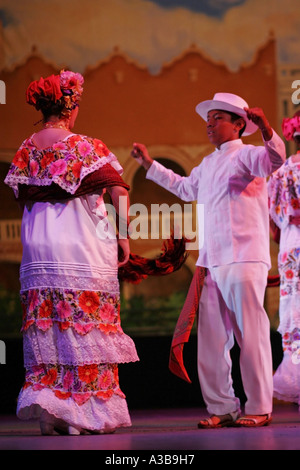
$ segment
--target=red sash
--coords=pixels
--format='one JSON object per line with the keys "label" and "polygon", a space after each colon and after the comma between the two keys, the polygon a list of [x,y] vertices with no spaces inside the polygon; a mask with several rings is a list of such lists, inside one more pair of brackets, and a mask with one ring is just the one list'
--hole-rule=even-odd
{"label": "red sash", "polygon": [[206,269],[202,267],[197,266],[183,307],[176,325],[172,341],[169,362],[169,368],[174,374],[190,383],[191,381],[183,363],[183,351],[184,343],[188,342],[190,334],[195,318],[198,313],[199,303],[206,273]]}

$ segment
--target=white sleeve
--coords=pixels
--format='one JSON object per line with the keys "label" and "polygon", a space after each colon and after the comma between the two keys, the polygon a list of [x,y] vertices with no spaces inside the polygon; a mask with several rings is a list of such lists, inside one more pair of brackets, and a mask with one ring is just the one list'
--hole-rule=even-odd
{"label": "white sleeve", "polygon": [[154,161],[148,171],[147,170],[146,178],[156,183],[177,196],[181,199],[188,202],[193,201],[197,199],[199,179],[200,179],[200,166],[194,168],[191,173],[189,177],[183,177],[175,173],[171,170],[166,168],[162,165],[156,161]]}
{"label": "white sleeve", "polygon": [[259,146],[245,145],[245,152],[241,152],[239,159],[241,164],[244,165],[253,176],[266,177],[270,175],[284,163],[286,159],[286,151],[284,143],[273,129],[273,136],[269,141],[265,141],[263,146]]}

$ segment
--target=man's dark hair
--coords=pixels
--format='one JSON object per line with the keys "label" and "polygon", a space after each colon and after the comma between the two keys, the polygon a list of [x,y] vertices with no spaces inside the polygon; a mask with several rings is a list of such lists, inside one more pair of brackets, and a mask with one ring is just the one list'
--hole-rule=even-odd
{"label": "man's dark hair", "polygon": [[[228,114],[232,115],[231,116],[231,122],[234,122],[239,119],[243,119],[243,117],[236,114],[237,113],[229,112],[228,110]],[[246,126],[246,122],[244,120],[245,124],[244,125],[239,132],[239,137],[241,138],[242,135],[245,130]]]}

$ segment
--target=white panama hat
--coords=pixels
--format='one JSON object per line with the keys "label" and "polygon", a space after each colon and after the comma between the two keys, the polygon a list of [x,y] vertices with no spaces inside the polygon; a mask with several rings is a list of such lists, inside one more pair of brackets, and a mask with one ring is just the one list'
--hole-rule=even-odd
{"label": "white panama hat", "polygon": [[201,102],[196,106],[196,111],[206,122],[208,112],[212,110],[219,110],[231,112],[236,114],[240,116],[245,120],[246,126],[245,130],[243,133],[244,136],[250,135],[257,131],[258,126],[248,119],[247,114],[244,109],[249,107],[246,101],[240,97],[234,94],[229,93],[219,92],[214,95],[213,99]]}

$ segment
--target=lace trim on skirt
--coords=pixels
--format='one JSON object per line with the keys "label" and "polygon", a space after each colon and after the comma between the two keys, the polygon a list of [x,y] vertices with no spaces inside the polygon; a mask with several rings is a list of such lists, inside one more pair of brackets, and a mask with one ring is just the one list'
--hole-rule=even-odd
{"label": "lace trim on skirt", "polygon": [[48,387],[38,391],[34,391],[32,387],[28,387],[20,392],[17,409],[17,416],[21,419],[35,419],[39,418],[43,410],[47,410],[51,414],[64,421],[72,426],[77,426],[84,429],[96,431],[109,431],[119,427],[124,427],[131,426],[131,421],[128,410],[127,404],[125,399],[117,394],[115,394],[108,400],[103,400],[93,396],[83,404],[79,405],[71,398],[62,399],[57,397]]}
{"label": "lace trim on skirt", "polygon": [[107,291],[115,293],[119,293],[119,282],[117,278],[117,273],[104,271],[94,273],[88,272],[76,271],[74,268],[71,273],[66,274],[57,272],[45,272],[45,269],[39,269],[35,268],[33,273],[29,270],[28,272],[20,270],[21,291],[38,288],[47,287],[54,287],[64,289],[77,289],[92,290]]}
{"label": "lace trim on skirt", "polygon": [[139,361],[134,342],[129,336],[123,333],[107,334],[95,328],[86,335],[77,334],[75,330],[69,329],[62,332],[57,324],[53,325],[54,326],[45,332],[41,331],[33,325],[23,335],[24,366],[29,368],[43,364],[55,363],[56,364],[77,366],[78,365],[100,363],[126,363]]}

